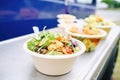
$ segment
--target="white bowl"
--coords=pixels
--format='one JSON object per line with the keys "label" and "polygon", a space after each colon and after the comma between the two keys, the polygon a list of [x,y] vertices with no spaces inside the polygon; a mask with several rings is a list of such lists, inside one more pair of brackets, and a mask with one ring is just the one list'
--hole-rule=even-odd
{"label": "white bowl", "polygon": [[75,21],[76,17],[76,16],[69,14],[59,14],[58,16],[57,14],[57,18],[62,19],[74,19]]}
{"label": "white bowl", "polygon": [[75,36],[85,38],[101,38],[106,36],[107,34],[104,30],[100,29],[98,30],[102,33],[98,35],[93,35],[81,34],[73,33],[69,31],[71,27],[67,28],[66,28],[65,32],[73,36]]}
{"label": "white bowl", "polygon": [[32,56],[34,63],[35,66],[38,71],[44,74],[51,75],[60,75],[68,73],[70,71],[71,71],[72,68],[74,63],[78,56],[84,53],[86,48],[84,44],[80,41],[75,39],[73,39],[73,40],[77,41],[78,45],[79,46],[81,50],[78,52],[73,54],[67,55],[47,55],[39,54],[28,49],[27,47],[27,43],[29,40],[24,43],[24,50]]}
{"label": "white bowl", "polygon": [[56,25],[63,30],[65,31],[66,28],[71,27],[79,27],[79,24],[75,23],[70,23],[68,24],[63,23]]}
{"label": "white bowl", "polygon": [[102,29],[105,30],[108,34],[112,28],[112,26],[96,26],[96,28]]}
{"label": "white bowl", "polygon": [[115,26],[117,25],[115,24],[111,21],[107,20],[105,20],[103,21],[104,25],[102,25],[99,23],[94,27],[102,29],[105,30],[108,34],[110,30]]}
{"label": "white bowl", "polygon": [[71,23],[75,22],[76,20],[76,16],[69,14],[60,14],[58,15],[57,16],[58,20],[57,20],[60,24],[63,23],[67,23],[65,24],[69,23],[68,24]]}
{"label": "white bowl", "polygon": [[75,22],[75,19],[58,19],[58,21],[57,19],[58,23],[61,23],[59,24],[64,23],[66,24],[73,23]]}
{"label": "white bowl", "polygon": [[94,50],[95,50],[96,47],[100,40],[101,39],[105,39],[106,35],[107,37],[107,32],[101,29],[98,30],[102,33],[99,35],[90,35],[82,34],[74,33],[70,32],[70,29],[71,27],[67,28],[65,31],[66,33],[74,38],[75,38],[81,41],[85,44],[86,48],[86,52],[90,52]]}

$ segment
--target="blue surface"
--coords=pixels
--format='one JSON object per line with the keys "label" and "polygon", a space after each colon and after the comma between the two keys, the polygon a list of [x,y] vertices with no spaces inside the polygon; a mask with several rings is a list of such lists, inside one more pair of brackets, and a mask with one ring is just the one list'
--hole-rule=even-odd
{"label": "blue surface", "polygon": [[57,23],[57,20],[55,19],[40,19],[38,20],[24,20],[12,21],[4,22],[0,22],[0,40],[4,40],[12,38],[23,35],[31,33],[33,33],[32,27],[34,26],[38,26],[40,30],[43,30],[43,27],[46,26],[48,27],[45,29],[49,29],[55,27],[56,27]]}
{"label": "blue surface", "polygon": [[0,0],[0,41],[16,37],[27,34],[34,32],[32,30],[32,26],[37,25],[35,26],[39,26],[40,30],[44,29],[42,27],[46,25],[48,30],[49,29],[57,26],[57,20],[56,16],[59,14],[64,13],[68,13],[74,15],[78,18],[84,18],[90,15],[95,13],[96,4],[96,0],[93,0],[93,3],[91,4],[83,4],[73,3],[69,3],[68,6],[65,6],[64,1],[60,0],[11,0],[13,1],[7,0]]}

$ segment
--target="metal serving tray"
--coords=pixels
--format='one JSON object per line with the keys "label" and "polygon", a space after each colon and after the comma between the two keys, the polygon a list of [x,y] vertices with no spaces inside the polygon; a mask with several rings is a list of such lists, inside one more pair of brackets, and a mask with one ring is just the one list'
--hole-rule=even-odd
{"label": "metal serving tray", "polygon": [[[100,73],[102,68],[105,64],[106,60],[108,59],[111,54],[113,48],[120,38],[120,28],[116,26],[112,28],[112,29],[109,33],[105,40],[101,40],[97,46],[94,52],[86,53],[80,56],[79,57],[76,61],[73,67],[72,71],[64,75],[58,76],[51,76],[45,75],[41,73],[36,70],[33,64],[32,57],[23,50],[23,46],[24,42],[30,38],[33,34],[29,34],[29,35],[22,36],[7,40],[0,42],[0,80],[92,80],[97,79],[97,78]],[[53,28],[55,29],[51,29],[50,31],[59,32],[59,29],[57,28]]]}

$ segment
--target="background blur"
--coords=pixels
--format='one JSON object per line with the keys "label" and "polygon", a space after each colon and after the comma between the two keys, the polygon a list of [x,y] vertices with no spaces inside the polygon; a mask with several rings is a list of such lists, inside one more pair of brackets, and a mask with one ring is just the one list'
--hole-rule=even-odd
{"label": "background blur", "polygon": [[[90,15],[95,13],[100,15],[101,16],[105,19],[108,19],[112,21],[118,25],[119,27],[120,23],[120,0],[10,0],[0,0],[0,41],[8,39],[17,37],[23,35],[28,34],[33,32],[32,29],[32,28],[34,25],[39,26],[39,29],[42,30],[44,26],[47,26],[47,29],[49,29],[57,26],[57,20],[56,16],[59,14],[64,13],[69,13],[74,15],[78,18],[84,18]],[[120,80],[120,42],[119,43],[119,50],[117,60],[112,78],[114,80]]]}
{"label": "background blur", "polygon": [[[107,19],[111,20],[119,26],[120,24],[120,17],[119,19],[120,15],[120,0],[98,0],[97,3],[97,8],[96,13],[101,15],[103,17]],[[112,80],[120,80],[120,39],[119,41],[119,50],[117,59],[113,73],[112,78]]]}

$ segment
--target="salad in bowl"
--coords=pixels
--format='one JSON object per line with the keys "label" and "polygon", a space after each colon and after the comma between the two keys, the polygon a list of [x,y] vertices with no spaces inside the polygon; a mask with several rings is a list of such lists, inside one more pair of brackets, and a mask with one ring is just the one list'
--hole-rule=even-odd
{"label": "salad in bowl", "polygon": [[41,32],[43,33],[37,34],[39,35],[39,39],[34,38],[34,37],[30,40],[27,42],[27,48],[32,51],[38,53],[36,54],[51,55],[64,55],[73,54],[78,51],[80,50],[78,44],[75,43],[77,42],[73,40],[68,37],[63,36],[59,34],[54,34],[47,31],[45,32]]}
{"label": "salad in bowl", "polygon": [[84,28],[75,27],[71,27],[66,29],[66,33],[74,38],[75,38],[83,42],[86,46],[86,52],[90,52],[94,50],[95,50],[96,47],[101,38],[105,37],[107,34],[104,30],[96,28],[89,24],[87,24],[82,27]]}
{"label": "salad in bowl", "polygon": [[104,19],[104,18],[99,15],[95,14],[94,14],[92,15],[91,15],[85,18],[84,20],[86,23],[87,24],[92,24],[94,27],[99,28],[104,30],[108,33],[111,29],[114,25],[115,27],[115,23],[112,22],[112,21]]}
{"label": "salad in bowl", "polygon": [[35,66],[38,71],[44,74],[51,75],[61,75],[69,72],[70,70],[71,72],[72,66],[73,66],[75,61],[78,57],[78,56],[83,54],[84,53],[86,48],[84,44],[80,41],[76,39],[71,38],[66,36],[61,35],[57,33],[53,33],[48,31],[43,31],[39,33],[37,38],[33,36],[31,39],[27,40],[24,44],[24,50],[32,56],[34,63]]}

